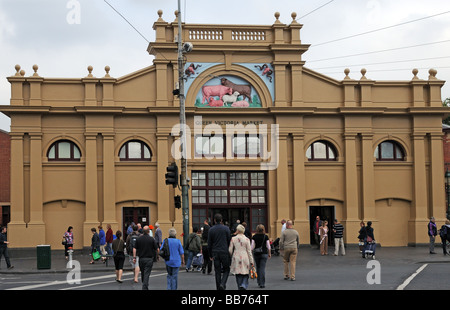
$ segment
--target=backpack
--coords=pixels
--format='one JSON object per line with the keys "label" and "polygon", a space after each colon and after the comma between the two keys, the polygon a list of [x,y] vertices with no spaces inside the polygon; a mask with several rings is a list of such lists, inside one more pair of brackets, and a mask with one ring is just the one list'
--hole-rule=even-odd
{"label": "backpack", "polygon": [[440,237],[445,239],[446,237],[447,239],[447,227],[446,225],[442,225],[442,226],[439,233]]}
{"label": "backpack", "polygon": [[159,255],[166,261],[170,259],[170,252],[169,248],[168,239],[164,239],[162,247],[160,250]]}
{"label": "backpack", "polygon": [[128,245],[127,243],[127,253],[130,255],[134,254],[133,253],[133,248],[135,248],[137,238],[140,236],[136,234],[132,234],[130,237],[130,241]]}

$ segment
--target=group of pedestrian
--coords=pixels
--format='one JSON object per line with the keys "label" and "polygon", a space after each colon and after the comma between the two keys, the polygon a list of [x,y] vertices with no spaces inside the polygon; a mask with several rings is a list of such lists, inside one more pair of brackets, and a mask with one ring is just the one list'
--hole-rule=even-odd
{"label": "group of pedestrian", "polygon": [[269,239],[265,232],[265,227],[261,224],[257,226],[256,233],[252,236],[247,233],[248,229],[238,221],[233,228],[233,234],[230,230],[228,226],[224,225],[222,215],[217,213],[214,217],[214,224],[211,228],[206,220],[202,236],[203,248],[209,257],[209,260],[204,259],[203,272],[207,270],[209,275],[212,268],[211,261],[214,266],[216,290],[225,290],[228,278],[231,272],[235,277],[236,283],[238,290],[245,290],[248,288],[250,275],[253,269],[256,273],[256,277],[259,288],[265,288],[265,268],[267,259],[271,257],[271,249]]}
{"label": "group of pedestrian", "polygon": [[429,222],[427,226],[427,229],[430,242],[429,247],[430,254],[436,254],[434,251],[436,235],[437,237],[438,233],[441,239],[443,252],[444,255],[450,255],[450,254],[447,249],[447,242],[450,242],[450,220],[446,219],[445,223],[441,227],[438,232],[436,221],[434,217],[431,217]]}
{"label": "group of pedestrian", "polygon": [[[328,255],[328,245],[330,229],[327,224],[329,224],[327,220],[321,220],[319,216],[317,216],[313,225],[313,230],[315,238],[316,243],[321,255]],[[342,256],[346,255],[343,237],[344,231],[344,226],[340,223],[338,219],[334,219],[332,230],[334,234],[334,239],[335,249],[333,255],[338,256],[340,252]]]}

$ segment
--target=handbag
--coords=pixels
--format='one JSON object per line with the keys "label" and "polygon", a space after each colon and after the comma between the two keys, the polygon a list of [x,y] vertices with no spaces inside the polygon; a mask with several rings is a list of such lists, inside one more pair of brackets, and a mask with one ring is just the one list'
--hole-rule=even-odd
{"label": "handbag", "polygon": [[67,241],[65,237],[63,237],[62,240],[62,245],[66,245],[67,243]]}
{"label": "handbag", "polygon": [[96,251],[92,253],[92,256],[94,260],[98,260],[101,256],[99,252],[97,251]]}
{"label": "handbag", "polygon": [[257,278],[257,274],[256,269],[254,265],[253,264],[250,270],[250,277],[251,279],[255,279]]}

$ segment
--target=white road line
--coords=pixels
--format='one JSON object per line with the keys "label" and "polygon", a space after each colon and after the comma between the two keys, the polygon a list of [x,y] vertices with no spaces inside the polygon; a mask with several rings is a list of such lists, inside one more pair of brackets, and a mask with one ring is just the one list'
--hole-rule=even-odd
{"label": "white road line", "polygon": [[[23,286],[7,289],[5,290],[30,290],[49,286],[58,285],[62,285],[67,284],[69,283],[66,280],[62,281],[55,281],[32,285]],[[114,278],[116,277],[115,273],[113,274],[112,274],[87,278],[81,278],[81,282],[86,281],[91,281],[105,279],[110,278]],[[91,286],[89,285],[85,285],[81,286],[76,284],[72,284],[70,288],[65,288],[68,289],[75,289],[86,286]],[[132,275],[134,273],[130,272],[128,273],[123,273],[123,276]],[[161,273],[163,274],[152,275],[149,277],[154,277],[162,275],[166,275],[166,273]],[[101,283],[96,282],[95,284],[90,284],[92,285],[96,285]]]}
{"label": "white road line", "polygon": [[[97,282],[89,284],[83,285],[73,285],[69,287],[60,289],[61,290],[66,290],[79,289],[96,285],[107,284],[105,283],[110,283],[110,281],[106,282]],[[166,275],[166,273],[162,273],[164,274],[151,275],[150,278],[155,277],[161,276],[162,275]],[[126,274],[129,275],[133,275],[131,272],[130,274]],[[122,275],[125,276],[125,274]]]}
{"label": "white road line", "polygon": [[429,264],[424,264],[419,269],[418,268],[414,274],[413,274],[408,278],[399,286],[398,286],[396,290],[401,290],[405,289],[405,288],[420,272],[424,270],[424,268]]}

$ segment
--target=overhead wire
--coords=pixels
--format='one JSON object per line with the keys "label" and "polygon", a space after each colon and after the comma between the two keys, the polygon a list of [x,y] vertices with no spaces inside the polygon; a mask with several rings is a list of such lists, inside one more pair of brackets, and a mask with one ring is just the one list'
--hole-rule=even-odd
{"label": "overhead wire", "polygon": [[366,52],[348,55],[332,57],[328,58],[314,60],[310,60],[307,62],[318,62],[322,61],[338,59],[343,58],[347,58],[352,57],[365,55],[378,53],[391,51],[418,47],[430,45],[439,44],[443,43],[450,42],[450,40],[444,40],[440,41],[432,42],[420,44],[407,46],[394,48],[387,49],[375,51]]}
{"label": "overhead wire", "polygon": [[432,15],[409,21],[388,26],[360,33],[341,38],[328,41],[316,44],[313,44],[312,47],[315,47],[335,42],[360,36],[380,31],[400,26],[420,21],[438,16],[450,13],[450,11],[445,11],[447,12],[443,12],[436,14]]}
{"label": "overhead wire", "polygon": [[126,18],[117,10],[107,1],[105,0],[103,1],[110,6],[113,10],[127,22],[139,35],[147,41],[147,43],[150,43],[150,41],[134,26],[129,22],[127,18]]}

